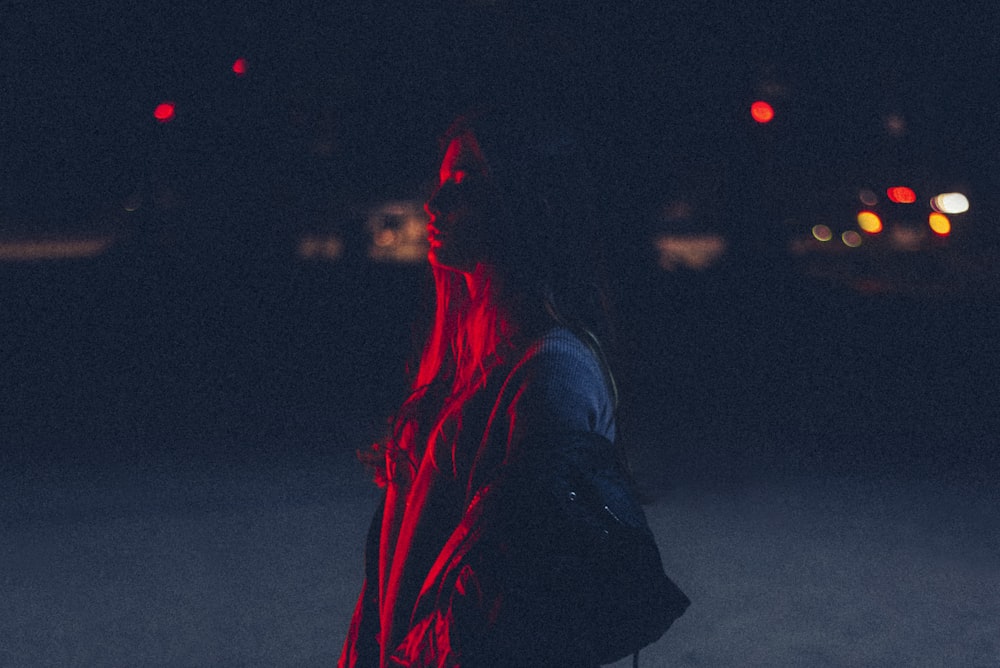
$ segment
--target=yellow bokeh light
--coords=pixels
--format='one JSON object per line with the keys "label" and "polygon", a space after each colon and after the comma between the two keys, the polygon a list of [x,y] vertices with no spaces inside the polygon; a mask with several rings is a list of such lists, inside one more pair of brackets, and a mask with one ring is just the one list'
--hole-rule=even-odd
{"label": "yellow bokeh light", "polygon": [[941,236],[947,236],[951,231],[951,223],[947,216],[942,213],[936,212],[929,213],[928,221],[929,225],[933,232]]}
{"label": "yellow bokeh light", "polygon": [[871,234],[876,234],[882,231],[883,227],[882,221],[876,213],[869,211],[860,211],[857,216],[857,221],[860,228],[865,232]]}
{"label": "yellow bokeh light", "polygon": [[831,240],[833,236],[831,229],[827,226],[822,224],[818,224],[812,227],[812,234],[815,239],[822,242],[827,242]]}
{"label": "yellow bokeh light", "polygon": [[931,206],[934,211],[944,214],[957,214],[966,212],[969,208],[969,203],[967,198],[964,194],[956,192],[939,194],[931,200]]}
{"label": "yellow bokeh light", "polygon": [[847,246],[852,248],[856,248],[860,246],[862,242],[862,237],[855,231],[849,230],[842,233],[841,238],[843,243]]}

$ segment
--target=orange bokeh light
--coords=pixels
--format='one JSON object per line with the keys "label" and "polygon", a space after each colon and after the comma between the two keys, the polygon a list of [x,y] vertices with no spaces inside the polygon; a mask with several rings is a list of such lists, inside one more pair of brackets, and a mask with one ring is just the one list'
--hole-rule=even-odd
{"label": "orange bokeh light", "polygon": [[173,119],[175,115],[175,104],[172,102],[161,102],[154,110],[154,117],[161,123],[166,123]]}
{"label": "orange bokeh light", "polygon": [[883,225],[879,216],[875,213],[871,211],[860,211],[857,216],[857,221],[860,228],[865,232],[871,234],[875,234],[880,233],[883,229]]}
{"label": "orange bokeh light", "polygon": [[929,214],[928,223],[933,232],[940,236],[946,236],[950,234],[951,230],[951,224],[949,218],[945,215],[938,212],[933,212]]}
{"label": "orange bokeh light", "polygon": [[759,100],[751,103],[750,111],[752,118],[757,122],[763,124],[767,123],[773,120],[775,114],[772,106],[768,103],[764,101]]}
{"label": "orange bokeh light", "polygon": [[916,196],[914,192],[911,188],[903,186],[889,187],[886,192],[888,197],[892,202],[906,204],[912,203],[916,201]]}

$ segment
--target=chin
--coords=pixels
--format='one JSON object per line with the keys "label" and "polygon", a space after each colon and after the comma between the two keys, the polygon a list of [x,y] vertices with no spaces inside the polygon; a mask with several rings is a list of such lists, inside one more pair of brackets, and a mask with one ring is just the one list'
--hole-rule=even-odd
{"label": "chin", "polygon": [[428,252],[428,259],[431,264],[436,267],[450,269],[452,268],[451,264],[448,259],[446,252],[442,254],[440,247],[432,247]]}
{"label": "chin", "polygon": [[441,269],[468,274],[474,272],[477,265],[476,262],[463,261],[459,258],[450,257],[445,253],[441,253],[439,249],[432,248],[428,253],[428,259],[431,265]]}

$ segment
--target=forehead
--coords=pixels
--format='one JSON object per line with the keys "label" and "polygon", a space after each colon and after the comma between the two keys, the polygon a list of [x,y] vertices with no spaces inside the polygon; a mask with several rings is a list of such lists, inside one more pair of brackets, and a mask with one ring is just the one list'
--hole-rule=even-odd
{"label": "forehead", "polygon": [[441,165],[441,177],[444,181],[453,173],[457,171],[474,171],[485,174],[487,170],[487,166],[477,139],[472,133],[464,133],[451,139],[448,144]]}

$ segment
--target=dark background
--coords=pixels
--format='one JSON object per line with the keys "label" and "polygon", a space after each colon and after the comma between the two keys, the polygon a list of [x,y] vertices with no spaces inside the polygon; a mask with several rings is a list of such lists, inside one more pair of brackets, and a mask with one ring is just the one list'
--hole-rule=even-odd
{"label": "dark background", "polygon": [[[667,571],[694,601],[689,611],[640,658],[647,666],[997,665],[998,572],[998,298],[996,17],[907,3],[582,3],[449,2],[405,8],[326,2],[0,3],[0,257],[49,244],[111,239],[108,250],[91,258],[0,262],[0,661],[16,665],[332,665],[338,656],[362,575],[364,534],[380,493],[352,455],[376,438],[405,393],[405,371],[429,303],[426,265],[371,262],[364,218],[387,202],[423,200],[436,174],[437,137],[455,112],[474,100],[509,98],[537,112],[587,118],[602,180],[594,196],[604,214],[615,296],[613,360],[623,393],[618,422]],[[855,227],[859,190],[909,184],[921,198],[911,206],[878,205],[887,229],[849,249],[836,236]],[[927,235],[909,251],[896,242],[894,229],[926,230],[927,196],[955,189],[972,202],[946,239]],[[706,269],[660,268],[655,238],[725,238],[722,259]],[[300,256],[308,235],[344,241],[336,262]],[[746,113],[754,98],[771,101],[777,116],[757,126]],[[152,110],[166,99],[176,103],[175,119],[157,124]],[[828,224],[835,238],[824,245],[809,234],[813,224]],[[230,72],[236,57],[248,59],[245,77]]]}
{"label": "dark background", "polygon": [[[113,233],[110,251],[89,260],[0,263],[1,445],[16,453],[59,458],[72,451],[132,451],[194,443],[236,453],[251,448],[355,448],[378,436],[385,416],[401,400],[419,312],[428,304],[425,267],[374,263],[365,258],[359,206],[424,196],[436,169],[436,138],[456,111],[476,100],[513,96],[557,115],[569,104],[601,130],[592,136],[604,168],[600,193],[615,268],[616,361],[625,395],[621,418],[624,440],[670,458],[672,470],[736,476],[773,467],[958,466],[972,472],[996,463],[997,277],[996,42],[984,17],[943,8],[774,5],[737,8],[710,3],[532,7],[498,0],[392,10],[372,3],[212,3],[208,5],[26,4],[5,10],[0,58],[1,230],[6,240]],[[849,219],[858,187],[895,180],[968,192],[973,207],[949,240],[906,256],[793,256],[787,243],[817,220]],[[723,262],[707,271],[659,269],[650,236],[668,230],[660,209],[680,193],[710,212],[681,231],[719,231],[731,244]],[[296,238],[309,230],[334,231],[347,241],[345,256],[337,262],[306,262],[295,256]],[[759,96],[773,101],[778,117],[766,127],[753,124],[746,109]],[[164,99],[177,102],[177,117],[159,125],[151,110]],[[886,133],[886,117],[906,118],[901,138]],[[235,78],[230,64],[241,55],[248,60],[248,75]],[[144,204],[130,213],[121,206],[132,198]]]}

